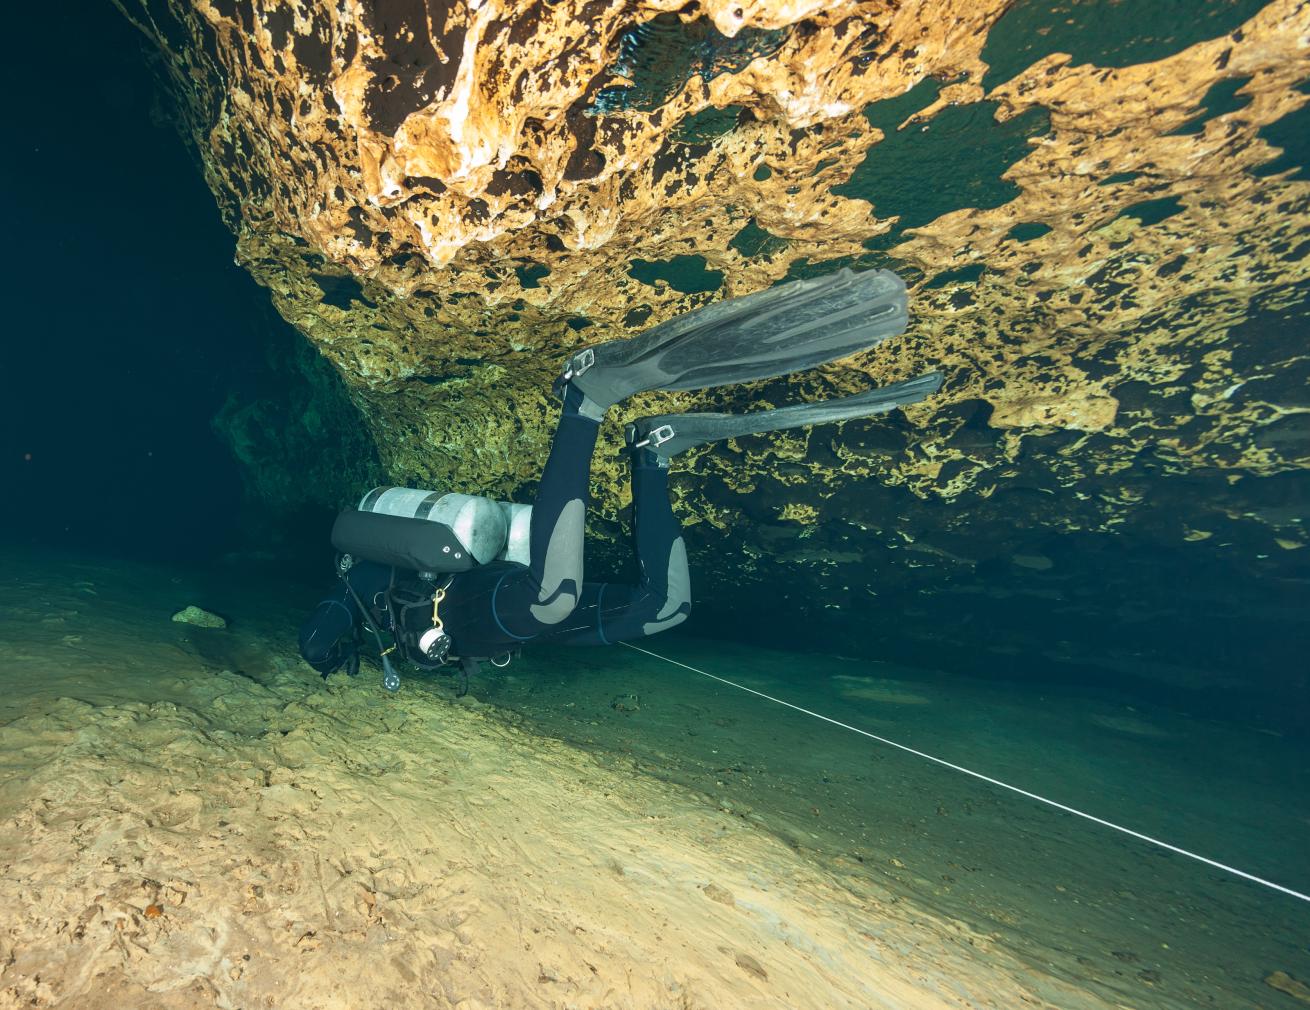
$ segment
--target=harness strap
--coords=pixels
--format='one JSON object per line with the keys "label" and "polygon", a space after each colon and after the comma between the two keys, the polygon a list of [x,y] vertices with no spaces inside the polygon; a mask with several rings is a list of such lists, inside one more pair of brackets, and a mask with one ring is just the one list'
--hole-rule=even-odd
{"label": "harness strap", "polygon": [[471,657],[461,657],[460,662],[459,685],[457,692],[457,697],[463,697],[468,693],[470,676],[481,674],[481,664],[478,659]]}

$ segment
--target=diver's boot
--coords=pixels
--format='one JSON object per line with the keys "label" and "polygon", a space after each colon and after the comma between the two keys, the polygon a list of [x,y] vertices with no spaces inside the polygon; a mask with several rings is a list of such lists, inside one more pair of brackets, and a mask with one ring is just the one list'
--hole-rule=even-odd
{"label": "diver's boot", "polygon": [[855,273],[847,267],[824,277],[796,280],[738,298],[716,302],[661,323],[632,338],[607,342],[575,353],[568,360],[554,387],[559,396],[570,386],[579,389],[602,411],[636,393],[653,390],[694,390],[771,378],[806,370],[868,348],[903,331],[909,318],[905,282],[886,269]]}
{"label": "diver's boot", "polygon": [[596,403],[576,384],[567,381],[556,385],[555,392],[563,402],[561,421],[571,417],[583,418],[598,424],[609,406]]}
{"label": "diver's boot", "polygon": [[647,445],[634,445],[631,431],[634,425],[628,424],[625,431],[628,443],[626,452],[633,470],[645,469],[668,470],[670,466],[670,455],[662,455],[656,450]]}
{"label": "diver's boot", "polygon": [[625,425],[625,438],[630,451],[657,455],[666,458],[688,449],[737,436],[787,430],[805,426],[872,416],[888,412],[898,407],[921,401],[938,390],[942,382],[942,374],[935,371],[913,379],[836,400],[801,404],[748,414],[692,413],[641,418]]}

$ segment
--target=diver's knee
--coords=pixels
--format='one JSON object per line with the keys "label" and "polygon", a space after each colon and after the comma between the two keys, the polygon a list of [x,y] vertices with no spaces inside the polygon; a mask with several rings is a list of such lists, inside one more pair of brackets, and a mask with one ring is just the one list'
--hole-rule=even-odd
{"label": "diver's knee", "polygon": [[665,601],[658,615],[658,620],[676,619],[676,623],[681,623],[690,615],[692,604],[689,579],[683,578],[670,581],[665,596]]}
{"label": "diver's knee", "polygon": [[306,662],[312,665],[320,663],[327,659],[336,643],[336,639],[322,633],[316,625],[308,624],[301,629],[299,637],[299,653]]}
{"label": "diver's knee", "polygon": [[350,658],[351,652],[340,640],[314,633],[310,629],[302,630],[299,649],[302,659],[312,668],[325,677],[337,669]]}
{"label": "diver's knee", "polygon": [[671,548],[666,580],[666,611],[673,609],[683,612],[683,620],[690,611],[691,605],[691,578],[685,542],[680,535],[675,541]]}
{"label": "diver's knee", "polygon": [[353,624],[353,615],[345,606],[334,600],[325,600],[320,603],[302,625],[299,631],[298,641],[300,654],[307,663],[317,667],[321,664],[332,662],[340,640],[349,633]]}
{"label": "diver's knee", "polygon": [[567,619],[577,607],[579,600],[579,593],[571,591],[559,590],[548,602],[532,604],[529,609],[532,616],[538,623],[545,625],[557,625]]}
{"label": "diver's knee", "polygon": [[672,607],[667,607],[652,621],[642,626],[642,633],[646,636],[654,635],[680,625],[688,618],[691,608],[690,601],[684,601],[677,604],[676,608]]}

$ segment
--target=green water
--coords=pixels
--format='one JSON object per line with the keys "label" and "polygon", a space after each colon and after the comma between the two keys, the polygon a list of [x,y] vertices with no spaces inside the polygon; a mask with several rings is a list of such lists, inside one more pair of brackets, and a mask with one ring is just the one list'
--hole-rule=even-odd
{"label": "green water", "polygon": [[[666,779],[759,826],[828,868],[858,892],[890,891],[992,936],[1033,965],[1111,1001],[1144,1008],[1215,1006],[1244,1010],[1271,1005],[1265,975],[1280,968],[1299,978],[1310,974],[1309,905],[944,767],[844,728],[632,650],[540,652],[484,678],[479,695],[535,730],[593,750],[617,767]],[[776,698],[1304,892],[1310,831],[1303,800],[1310,792],[1310,741],[1149,703],[1108,677],[1105,684],[1033,686],[1009,683],[999,660],[995,684],[918,668],[803,653],[778,652],[668,634],[637,645]]]}
{"label": "green water", "polygon": [[1264,7],[1264,0],[1206,0],[1202,3],[1179,0],[1021,0],[1010,8],[989,34],[981,56],[990,68],[983,82],[988,89],[1002,83],[1051,53],[1071,54],[1075,66],[1089,63],[1102,67],[1119,67],[1155,61],[1172,55],[1194,44],[1232,32]]}
{"label": "green water", "polygon": [[[770,835],[870,909],[892,901],[954,923],[1028,968],[1025,981],[1058,1003],[1071,992],[1141,1010],[1212,1006],[1235,1010],[1288,1006],[1263,980],[1274,971],[1310,978],[1310,905],[900,750],[893,741],[1301,891],[1308,890],[1310,740],[1236,717],[1222,718],[1145,697],[1109,672],[1101,683],[1035,685],[1008,668],[1036,661],[1021,655],[997,661],[994,681],[954,676],[932,668],[758,648],[672,634],[638,643],[665,659],[628,649],[539,649],[475,678],[466,702],[533,737],[566,742],[631,780],[657,779],[749,830]],[[258,561],[239,557],[218,568],[192,569],[6,549],[0,637],[11,660],[1,671],[0,727],[76,697],[106,704],[200,705],[216,732],[277,740],[297,725],[295,711],[321,691],[358,693],[364,718],[385,720],[387,698],[375,667],[324,686],[294,656],[294,627],[317,587],[286,580]],[[455,702],[453,679],[409,672],[402,692],[432,720]],[[167,616],[182,600],[199,602],[231,619],[226,632],[200,631],[168,623]],[[252,704],[205,713],[216,690],[209,678],[223,680],[220,696]],[[6,680],[39,658],[47,676]],[[357,727],[374,742],[382,726]]]}
{"label": "green water", "polygon": [[[326,506],[381,478],[372,433],[333,367],[281,321],[242,270],[203,180],[163,121],[129,130],[127,110],[163,109],[128,25],[106,4],[115,36],[70,7],[35,11],[21,38],[49,38],[96,67],[107,112],[72,132],[52,110],[85,104],[77,75],[50,75],[46,46],[27,45],[7,69],[16,96],[43,80],[44,99],[16,102],[11,191],[30,189],[29,166],[41,164],[50,193],[85,194],[91,177],[107,199],[18,201],[22,269],[11,273],[11,335],[3,339],[6,534],[23,545],[0,547],[0,738],[17,721],[70,720],[40,746],[78,748],[78,719],[118,705],[187,713],[200,730],[159,744],[160,766],[217,739],[267,747],[266,771],[289,776],[301,720],[325,698],[344,739],[370,739],[368,767],[343,760],[344,778],[362,793],[406,755],[393,726],[473,710],[493,730],[512,725],[544,756],[559,741],[637,786],[651,783],[740,832],[776,841],[860,905],[879,940],[888,903],[958,925],[981,965],[1003,955],[1020,963],[1052,1004],[1160,1010],[1294,1010],[1304,1004],[1266,982],[1277,971],[1310,984],[1310,903],[965,773],[962,767],[1304,893],[1310,889],[1310,715],[1304,659],[1306,475],[1306,312],[1286,310],[1296,290],[1269,286],[1243,323],[1206,352],[1230,362],[1241,381],[1222,395],[1233,410],[1256,404],[1251,443],[1290,462],[1265,475],[1238,466],[1236,441],[1211,447],[1216,465],[1188,469],[1153,432],[1122,458],[1117,485],[1067,479],[1063,467],[1112,438],[1067,430],[1013,444],[979,399],[936,418],[956,454],[942,480],[977,459],[1005,475],[995,490],[956,502],[900,495],[872,480],[814,489],[809,463],[836,469],[838,448],[876,465],[920,448],[903,416],[849,426],[812,444],[804,461],[777,458],[745,495],[718,466],[735,448],[676,474],[736,525],[688,527],[698,598],[693,627],[722,638],[662,635],[631,649],[536,651],[474,678],[468,699],[454,699],[454,680],[408,671],[399,700],[382,692],[377,667],[323,684],[296,656],[295,629],[331,581]],[[928,80],[862,113],[884,136],[836,193],[869,202],[872,218],[895,221],[856,258],[792,264],[788,279],[844,265],[903,267],[886,250],[945,213],[1005,205],[1019,190],[1007,174],[1051,128],[1040,108],[1000,123],[994,100],[946,108],[926,123],[915,120],[949,82]],[[1018,0],[998,22],[982,51],[990,90],[1055,52],[1101,68],[1137,65],[1234,31],[1264,5],[1254,0]],[[615,71],[633,82],[588,93],[597,132],[787,45],[791,32],[748,30],[731,39],[668,11],[623,33]],[[1123,416],[1193,426],[1207,362],[1199,355],[1170,380],[1114,385]],[[627,263],[635,298],[622,317],[629,330],[646,324],[641,284],[708,298],[726,279],[703,255]],[[1258,131],[1270,154],[1256,176],[1310,179],[1310,103]],[[1175,134],[1196,135],[1249,108],[1241,76],[1211,86]],[[706,108],[670,130],[670,149],[695,153],[740,126],[742,110]],[[1146,503],[1111,533],[1056,534],[1053,517],[1091,528],[1093,496],[1123,488]],[[368,291],[309,252],[310,279],[334,314],[378,305]],[[741,257],[767,259],[789,246],[750,217],[723,241]],[[6,866],[18,865],[35,833],[63,830],[74,815],[60,809],[12,824]],[[192,602],[229,616],[227,631],[198,633],[168,618]],[[1146,227],[1169,222],[1182,205],[1168,196],[1120,208]],[[602,316],[579,304],[560,312],[555,329],[590,341]],[[2,785],[20,793],[32,777],[31,754],[3,748]],[[76,840],[106,849],[105,877],[136,889],[141,875],[115,865],[117,835]],[[510,263],[524,289],[550,287],[562,263]],[[935,275],[926,288],[986,284],[984,264]],[[823,511],[812,528],[778,518],[798,498]],[[1182,257],[1160,269],[1200,311]],[[1016,222],[1009,239],[1033,243],[1052,231],[1043,221]],[[1087,179],[1088,187],[1142,182],[1150,167]],[[1288,236],[1270,252],[1290,263],[1307,252],[1304,236]],[[156,955],[172,969],[194,960],[163,937]],[[55,878],[52,889],[94,902],[99,888]],[[1076,363],[1095,379],[1118,367],[1089,355]],[[194,937],[219,935],[197,898]],[[13,997],[0,943],[0,1003]],[[970,978],[937,980],[965,1001]],[[295,826],[270,815],[261,826],[293,837]],[[308,509],[269,517],[254,502]],[[218,768],[192,792],[207,802]],[[62,937],[69,923],[39,921],[41,930]],[[445,395],[440,374],[419,392]],[[161,807],[177,799],[159,777]],[[120,777],[142,774],[129,754]]]}

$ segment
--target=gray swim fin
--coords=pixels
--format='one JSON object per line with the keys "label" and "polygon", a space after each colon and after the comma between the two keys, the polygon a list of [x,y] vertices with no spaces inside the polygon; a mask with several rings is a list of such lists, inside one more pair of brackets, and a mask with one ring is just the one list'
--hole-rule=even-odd
{"label": "gray swim fin", "polygon": [[920,401],[938,391],[942,382],[942,373],[934,371],[916,378],[840,399],[815,403],[806,403],[760,412],[738,415],[719,413],[692,413],[642,418],[627,424],[624,432],[630,449],[648,449],[664,459],[687,449],[738,436],[785,430],[811,425],[861,418],[888,412],[897,407]]}
{"label": "gray swim fin", "polygon": [[906,284],[895,274],[886,270],[855,271],[845,268],[824,277],[796,280],[741,297],[713,303],[657,325],[632,338],[607,342],[577,352],[567,361],[556,388],[570,382],[604,409],[638,392],[653,390],[693,390],[770,378],[805,370],[865,349],[903,331],[908,319]]}

